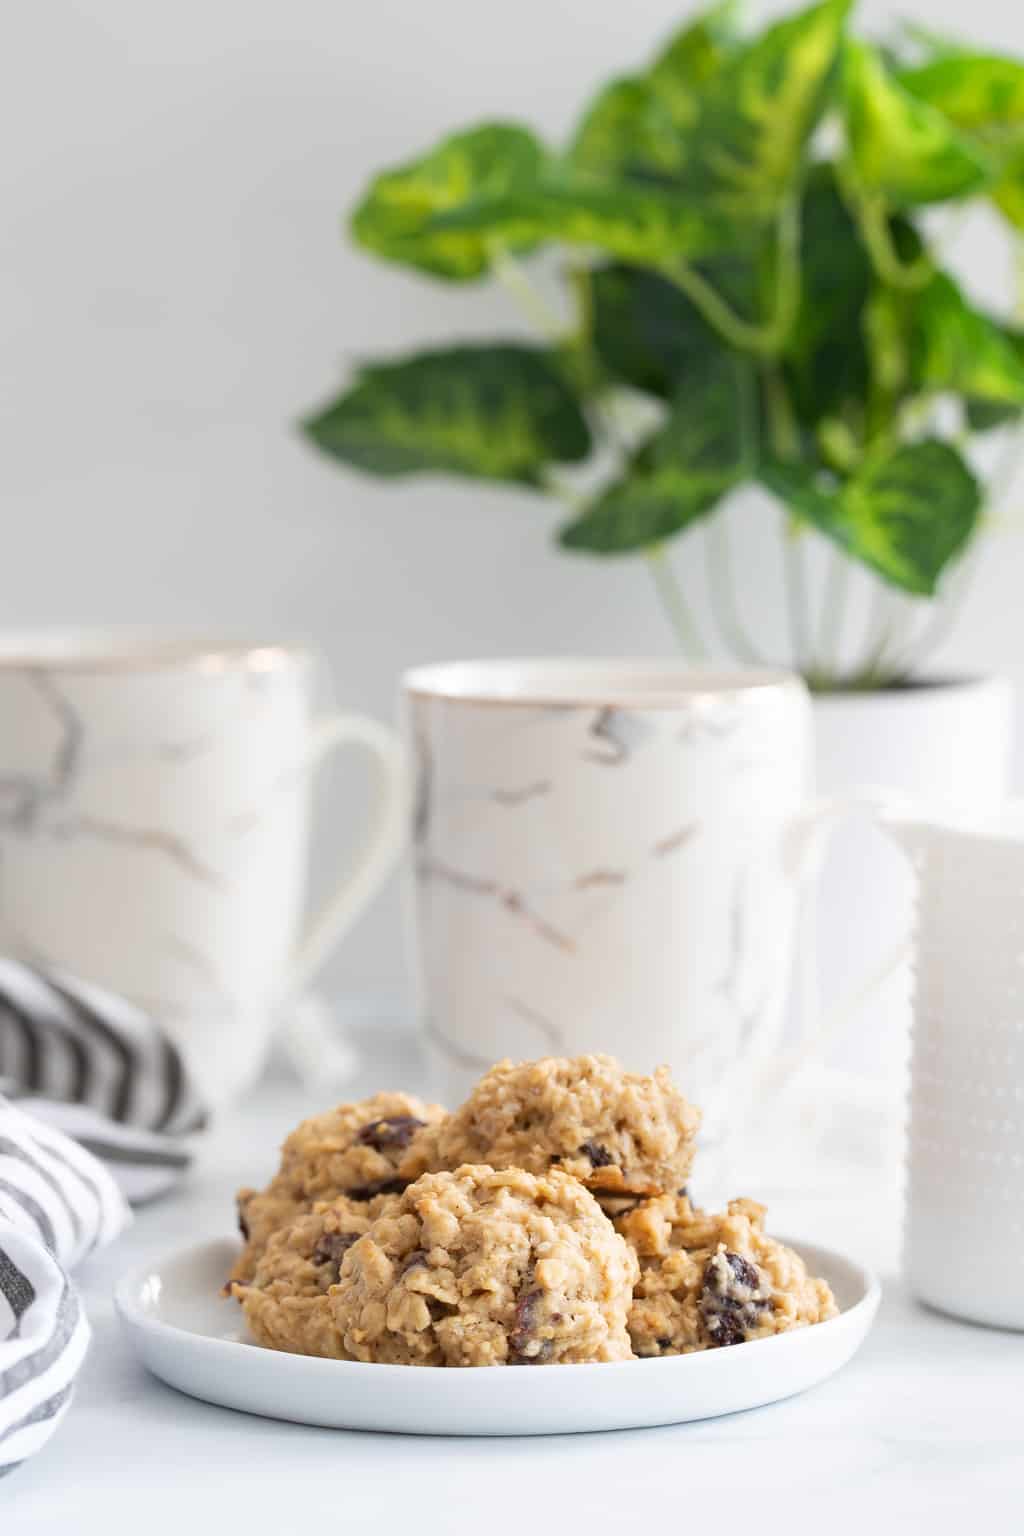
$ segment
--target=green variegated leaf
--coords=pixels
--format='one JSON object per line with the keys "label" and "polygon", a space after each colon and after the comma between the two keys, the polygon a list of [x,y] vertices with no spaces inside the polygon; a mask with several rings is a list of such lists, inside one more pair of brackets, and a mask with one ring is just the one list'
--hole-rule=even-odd
{"label": "green variegated leaf", "polygon": [[[972,431],[982,433],[1020,422],[1024,412],[1024,398],[1016,403],[1001,402],[988,398],[976,398],[967,394],[965,412],[967,423]],[[1017,358],[1019,367],[1024,371],[1024,331],[1003,326],[1000,331],[1005,346],[1011,348]]]}
{"label": "green variegated leaf", "polygon": [[694,92],[717,75],[738,39],[737,23],[743,0],[719,0],[673,33],[659,49],[648,73],[668,98],[679,91],[679,105],[674,113],[677,123],[688,124],[695,119]]}
{"label": "green variegated leaf", "polygon": [[565,548],[603,555],[614,555],[643,549],[673,536],[712,510],[721,497],[751,470],[746,420],[750,382],[743,361],[716,349],[696,359],[680,381],[667,421],[635,456],[626,473],[602,493],[583,515],[562,529],[558,538]]}
{"label": "green variegated leaf", "polygon": [[[879,285],[874,288],[865,310],[864,325],[875,388],[893,401],[929,392],[957,393],[971,404],[972,421],[994,425],[1024,406],[1024,349],[1017,334],[972,305],[949,275],[936,273],[923,290],[908,294]],[[904,238],[901,249],[912,257],[918,247]]]}
{"label": "green variegated leaf", "polygon": [[999,56],[962,52],[943,56],[901,74],[901,82],[908,91],[937,110],[957,126],[972,133],[983,145],[994,170],[989,195],[1009,220],[1018,228],[1024,228],[1024,62]]}
{"label": "green variegated leaf", "polygon": [[731,37],[731,19],[736,7],[728,0],[684,27],[669,42],[647,72],[612,81],[587,109],[569,150],[569,160],[578,170],[616,177],[671,177],[680,174],[690,151],[687,135],[697,116],[701,91],[722,66]]}
{"label": "green variegated leaf", "polygon": [[690,133],[695,147],[686,175],[687,186],[739,223],[772,219],[792,189],[824,105],[851,0],[826,0],[775,24],[730,56],[701,96],[700,109]]}
{"label": "green variegated leaf", "polygon": [[1024,406],[1024,359],[1010,335],[997,321],[971,305],[951,278],[937,273],[925,289],[912,298],[910,313],[911,372],[916,384],[925,389],[952,391],[979,401],[1008,406]]}
{"label": "green variegated leaf", "polygon": [[721,71],[737,42],[736,18],[740,7],[736,0],[723,0],[683,26],[662,47],[646,76],[678,129],[688,131],[698,119],[701,94]]}
{"label": "green variegated leaf", "polygon": [[825,479],[805,463],[765,464],[759,472],[764,483],[789,509],[896,587],[921,596],[933,596],[943,569],[962,551],[975,529],[981,508],[981,494],[977,481],[958,452],[946,442],[930,439],[897,447],[869,458],[852,477],[844,481]]}
{"label": "green variegated leaf", "polygon": [[[675,176],[691,199],[698,199],[707,219],[740,227],[772,219],[790,191],[820,114],[851,0],[827,0],[772,26],[744,46],[729,47],[728,10],[712,13],[678,34],[647,75],[619,83],[600,97],[582,127],[574,149],[577,164],[599,171],[626,174],[638,170]],[[693,253],[684,247],[677,254],[686,258]]]}
{"label": "green variegated leaf", "polygon": [[534,179],[544,158],[541,146],[529,130],[510,124],[487,124],[447,138],[425,156],[376,176],[351,218],[351,231],[357,242],[385,259],[409,265],[443,278],[459,281],[479,277],[489,268],[486,228],[456,231],[430,227],[437,213],[472,201],[500,198],[521,182]]}
{"label": "green variegated leaf", "polygon": [[937,109],[911,95],[887,69],[876,50],[864,44],[847,41],[844,50],[843,84],[848,151],[860,186],[898,206],[915,206],[963,196],[979,189],[989,178],[990,166],[978,147],[963,138]]}
{"label": "green variegated leaf", "polygon": [[549,173],[497,200],[481,199],[433,218],[427,227],[429,233],[488,236],[512,244],[551,239],[599,249],[623,261],[660,268],[684,259],[693,260],[728,245],[734,231],[684,193],[661,185],[609,180],[566,171]]}
{"label": "green variegated leaf", "polygon": [[1017,230],[1024,230],[1024,128],[1018,126],[1000,137],[998,145],[992,150],[997,166],[996,174],[990,193],[992,200],[1008,220]]}
{"label": "green variegated leaf", "polygon": [[916,68],[903,71],[899,76],[900,84],[914,96],[935,108],[959,127],[972,130],[1024,122],[1024,63],[1006,57],[964,52],[942,56]]}
{"label": "green variegated leaf", "polygon": [[793,406],[801,422],[814,424],[830,414],[842,411],[847,402],[861,402],[867,389],[868,361],[862,322],[872,283],[872,268],[856,226],[840,194],[830,167],[816,167],[807,185],[803,206],[800,259],[803,279],[800,308],[784,354],[786,378]]}
{"label": "green variegated leaf", "polygon": [[[436,215],[426,226],[427,235],[461,235],[521,244],[549,238],[596,248],[629,263],[665,268],[737,248],[743,231],[774,218],[792,188],[822,108],[850,0],[827,0],[774,26],[730,56],[701,93],[699,111],[688,132],[685,162],[676,187],[589,174],[567,168],[518,183],[505,195],[480,195]],[[617,112],[625,106],[633,87],[617,101]]]}
{"label": "green variegated leaf", "polygon": [[642,391],[667,399],[692,352],[706,345],[708,327],[682,292],[674,284],[650,271],[620,264],[597,269],[591,274],[592,344],[605,369],[613,378]]}
{"label": "green variegated leaf", "polygon": [[580,408],[555,360],[544,350],[514,345],[458,347],[361,369],[353,388],[302,424],[307,435],[325,454],[377,475],[391,477],[434,471],[479,478],[539,485],[545,465],[582,460],[590,448],[590,436]]}
{"label": "green variegated leaf", "polygon": [[579,126],[568,154],[569,162],[582,172],[630,178],[670,177],[679,172],[686,159],[686,145],[666,107],[646,77],[634,76],[613,81],[602,91],[590,107]]}
{"label": "green variegated leaf", "polygon": [[867,462],[845,489],[842,499],[852,538],[847,547],[892,583],[922,595],[934,595],[942,570],[962,552],[978,524],[982,502],[980,486],[964,459],[951,444],[934,438],[898,447]]}
{"label": "green variegated leaf", "polygon": [[1024,412],[1024,407],[1018,407],[996,404],[983,400],[968,399],[966,406],[966,421],[971,431],[978,433],[989,432],[1019,422]]}
{"label": "green variegated leaf", "polygon": [[708,350],[721,344],[689,299],[674,284],[643,268],[616,265],[595,270],[592,274],[593,345],[604,367],[613,378],[667,400],[683,373]]}

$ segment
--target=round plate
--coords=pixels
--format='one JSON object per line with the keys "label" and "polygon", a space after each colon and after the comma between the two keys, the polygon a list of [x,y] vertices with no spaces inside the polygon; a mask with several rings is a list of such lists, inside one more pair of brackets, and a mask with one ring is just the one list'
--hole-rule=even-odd
{"label": "round plate", "polygon": [[265,1416],[328,1427],[421,1434],[526,1435],[648,1427],[711,1417],[760,1406],[799,1393],[832,1375],[852,1357],[870,1329],[881,1297],[879,1283],[867,1270],[839,1254],[803,1243],[793,1243],[813,1272],[829,1280],[841,1314],[824,1323],[734,1347],[652,1360],[507,1369],[452,1369],[363,1364],[294,1355],[263,1349],[247,1338],[240,1308],[217,1293],[237,1253],[237,1242],[224,1240],[197,1245],[126,1275],[116,1287],[115,1302],[124,1329],[143,1363],[169,1385],[208,1402]]}

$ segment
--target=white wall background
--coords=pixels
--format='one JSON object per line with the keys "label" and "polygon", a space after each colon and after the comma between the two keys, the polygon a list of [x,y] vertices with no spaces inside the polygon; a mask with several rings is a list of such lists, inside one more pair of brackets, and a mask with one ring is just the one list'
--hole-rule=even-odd
{"label": "white wall background", "polygon": [[[304,448],[289,423],[333,388],[351,358],[432,339],[520,328],[500,293],[422,282],[346,248],[339,223],[371,170],[420,150],[443,131],[484,116],[526,117],[553,138],[565,134],[591,84],[640,60],[689,7],[684,0],[431,0],[149,0],[37,0],[9,10],[0,75],[0,485],[0,622],[9,626],[55,622],[221,622],[313,638],[329,656],[344,704],[390,715],[398,672],[413,661],[465,653],[662,651],[672,644],[640,564],[557,559],[547,541],[556,513],[538,498],[446,484],[381,486],[336,470]],[[1007,667],[1024,685],[1020,591],[1024,545],[1001,533],[987,547],[970,609],[945,659],[959,667]],[[878,25],[901,13],[1024,53],[1024,12],[1002,0],[863,1],[861,19]],[[374,988],[400,972],[396,896],[393,890],[363,922],[333,971],[339,985]],[[744,559],[757,622],[775,634],[774,549],[752,529]],[[358,779],[337,780],[320,858],[321,874],[360,812]],[[973,287],[995,301],[1003,275],[984,227],[966,247]],[[680,571],[700,588],[699,539],[679,548]]]}

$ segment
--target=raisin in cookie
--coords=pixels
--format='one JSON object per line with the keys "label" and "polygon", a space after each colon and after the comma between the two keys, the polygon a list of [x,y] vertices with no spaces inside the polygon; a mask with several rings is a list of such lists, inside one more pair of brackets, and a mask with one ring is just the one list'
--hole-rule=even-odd
{"label": "raisin in cookie", "polygon": [[644,1357],[679,1354],[740,1343],[820,1322],[837,1314],[836,1306],[827,1282],[808,1275],[804,1262],[795,1252],[764,1234],[764,1207],[744,1198],[731,1201],[725,1213],[708,1213],[693,1209],[685,1195],[645,1201],[613,1221],[616,1228],[637,1252],[641,1271],[629,1317],[629,1330],[635,1353]]}
{"label": "raisin in cookie", "polygon": [[403,1093],[382,1093],[355,1104],[344,1104],[301,1123],[283,1143],[279,1171],[264,1190],[242,1189],[237,1195],[239,1223],[245,1244],[229,1280],[243,1282],[250,1280],[272,1233],[311,1209],[313,1203],[343,1194],[354,1200],[369,1200],[379,1194],[396,1192],[426,1169],[424,1132],[444,1118],[445,1110]]}
{"label": "raisin in cookie", "polygon": [[338,1284],[329,1291],[328,1304],[345,1352],[360,1361],[439,1366],[479,1366],[623,1360],[632,1356],[626,1321],[638,1269],[636,1257],[580,1182],[555,1168],[537,1176],[518,1168],[462,1167],[456,1171],[425,1174],[344,1255]]}
{"label": "raisin in cookie", "polygon": [[700,1114],[677,1090],[663,1066],[651,1078],[627,1073],[612,1056],[590,1055],[572,1059],[550,1058],[518,1064],[503,1060],[484,1075],[462,1107],[424,1135],[427,1154],[433,1168],[451,1168],[463,1163],[484,1163],[496,1168],[520,1167],[539,1175],[555,1163],[596,1191],[653,1195],[676,1190],[683,1184],[691,1166]]}
{"label": "raisin in cookie", "polygon": [[347,1358],[327,1304],[327,1292],[337,1283],[343,1255],[370,1227],[373,1220],[398,1201],[395,1195],[379,1195],[369,1202],[356,1202],[344,1197],[321,1203],[270,1234],[249,1283],[232,1282],[230,1292],[240,1302],[252,1335],[261,1345],[278,1350],[337,1358]]}

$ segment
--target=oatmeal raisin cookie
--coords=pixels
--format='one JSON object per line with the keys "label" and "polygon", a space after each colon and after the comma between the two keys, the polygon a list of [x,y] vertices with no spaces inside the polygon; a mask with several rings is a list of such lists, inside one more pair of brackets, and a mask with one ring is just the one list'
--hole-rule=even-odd
{"label": "oatmeal raisin cookie", "polygon": [[556,1167],[536,1175],[521,1169],[464,1166],[455,1171],[426,1174],[408,1188],[344,1255],[338,1283],[328,1292],[328,1306],[344,1351],[360,1361],[439,1366],[476,1366],[624,1360],[631,1357],[626,1321],[638,1268],[636,1257],[583,1185]]}
{"label": "oatmeal raisin cookie", "polygon": [[352,1200],[369,1200],[379,1194],[397,1192],[426,1169],[424,1133],[443,1119],[444,1109],[401,1092],[385,1092],[360,1102],[343,1104],[302,1122],[284,1141],[279,1170],[264,1190],[244,1188],[237,1195],[239,1226],[246,1243],[230,1275],[230,1281],[249,1281],[272,1233],[310,1210],[315,1202],[344,1194]]}
{"label": "oatmeal raisin cookie", "polygon": [[355,1202],[343,1196],[321,1203],[270,1234],[249,1283],[232,1282],[231,1293],[241,1304],[251,1332],[260,1345],[283,1351],[336,1358],[347,1358],[327,1305],[327,1292],[337,1282],[342,1259],[349,1247],[370,1228],[373,1219],[397,1202],[394,1195],[379,1195],[369,1202]]}
{"label": "oatmeal raisin cookie", "polygon": [[572,1059],[549,1058],[518,1064],[505,1060],[488,1070],[460,1109],[424,1133],[424,1153],[433,1169],[453,1168],[462,1163],[482,1163],[497,1168],[518,1167],[540,1175],[555,1163],[595,1191],[652,1195],[676,1191],[685,1181],[691,1165],[701,1115],[677,1090],[664,1066],[648,1077],[627,1073],[611,1055],[588,1055]]}
{"label": "oatmeal raisin cookie", "polygon": [[765,1207],[745,1198],[731,1201],[724,1213],[707,1213],[693,1208],[685,1195],[641,1201],[634,1209],[615,1218],[614,1224],[638,1255],[640,1271],[628,1322],[634,1352],[641,1357],[679,1354],[749,1341],[819,1322],[836,1315],[837,1309],[827,1282],[810,1276],[800,1256],[763,1232]]}

